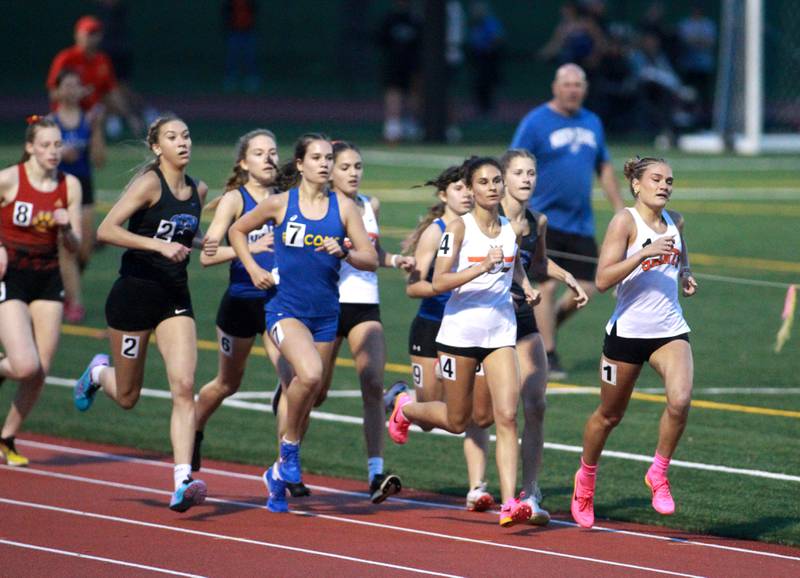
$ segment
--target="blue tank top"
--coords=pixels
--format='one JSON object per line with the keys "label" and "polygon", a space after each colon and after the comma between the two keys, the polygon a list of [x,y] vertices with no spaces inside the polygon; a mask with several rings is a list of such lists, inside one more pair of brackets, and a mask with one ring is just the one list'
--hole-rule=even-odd
{"label": "blue tank top", "polygon": [[91,127],[86,114],[82,112],[78,126],[71,128],[66,128],[57,114],[53,114],[53,119],[60,128],[62,135],[62,141],[64,146],[76,149],[79,154],[77,161],[69,163],[62,161],[58,168],[68,173],[80,178],[90,177],[91,172],[91,168],[89,156],[89,145],[91,137]]}
{"label": "blue tank top", "polygon": [[269,313],[308,317],[339,316],[339,291],[338,287],[340,259],[323,251],[315,251],[327,236],[342,244],[345,236],[345,230],[340,215],[336,192],[328,192],[329,209],[323,219],[315,220],[305,217],[300,210],[298,188],[289,190],[285,216],[282,223],[274,229],[275,240],[274,253],[279,275],[277,295],[267,303],[266,309]]}
{"label": "blue tank top", "polygon": [[[268,290],[261,290],[254,286],[248,273],[241,261],[237,257],[230,263],[229,274],[229,294],[234,297],[249,299],[271,299],[277,291],[274,287]],[[259,266],[267,271],[273,270],[275,260],[273,252],[267,251],[252,255]],[[263,224],[261,228],[251,231],[248,235],[248,243],[253,243],[273,231],[273,221]],[[257,203],[243,185],[238,190],[242,198],[243,204],[242,215],[254,209]]]}
{"label": "blue tank top", "polygon": [[[450,297],[451,292],[446,292],[434,296],[422,299],[417,315],[422,318],[434,321],[442,321],[445,306]],[[429,270],[425,281],[432,282],[435,262],[434,257]],[[442,233],[445,231],[446,225],[442,219],[440,217],[434,221],[440,228]]]}

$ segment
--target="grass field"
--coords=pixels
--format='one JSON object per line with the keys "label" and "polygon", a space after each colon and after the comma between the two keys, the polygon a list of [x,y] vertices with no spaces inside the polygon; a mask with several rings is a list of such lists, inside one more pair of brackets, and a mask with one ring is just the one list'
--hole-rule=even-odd
{"label": "grass field", "polygon": [[[789,341],[781,354],[772,353],[787,284],[800,282],[800,165],[795,158],[671,157],[676,180],[672,208],[685,213],[687,241],[700,285],[698,296],[684,302],[695,358],[695,400],[689,424],[675,458],[691,464],[673,466],[671,478],[679,512],[669,519],[653,513],[642,478],[647,466],[640,458],[653,455],[662,403],[655,374],[646,369],[625,420],[610,438],[607,449],[621,454],[603,459],[596,501],[596,515],[716,534],[800,545],[800,336]],[[604,324],[613,309],[613,297],[602,294],[561,331],[559,350],[575,390],[552,385],[546,419],[546,448],[541,483],[547,508],[556,512],[567,512],[584,421],[596,404],[597,366]],[[384,245],[394,251],[432,198],[430,189],[410,189],[467,154],[503,152],[501,146],[367,148],[364,192],[381,198]],[[124,412],[102,397],[86,416],[72,410],[69,388],[49,386],[26,426],[28,430],[169,452],[169,401],[145,396],[133,411]],[[334,396],[320,409],[334,416],[314,421],[303,449],[304,466],[308,471],[362,479],[367,475],[361,428],[337,416],[360,416],[360,399]],[[386,446],[386,463],[409,486],[462,495],[467,487],[460,441],[446,436],[413,434],[407,447]],[[64,378],[76,378],[94,352],[108,349],[97,330],[104,329],[103,303],[118,269],[120,251],[108,247],[97,254],[83,281],[89,315],[82,327],[67,326],[51,375]],[[206,456],[264,465],[274,458],[274,419],[252,404],[250,409],[223,407],[207,426],[204,448]],[[196,258],[189,267],[201,346],[196,384],[201,385],[215,375],[214,322],[217,304],[225,288],[227,271],[224,267],[202,270]],[[405,376],[407,331],[418,304],[406,298],[400,274],[383,270],[381,274],[382,313],[388,344],[387,384]],[[112,150],[109,165],[96,175],[101,209],[106,210],[145,153],[122,145]],[[196,145],[190,173],[207,181],[216,195],[230,167],[233,148]],[[276,377],[261,354],[252,357],[241,391],[260,392],[272,389]],[[150,352],[145,387],[166,391],[164,367],[155,349]],[[343,358],[333,381],[336,390],[357,389],[355,374]],[[598,238],[611,216],[606,202],[596,199]],[[651,151],[617,147],[611,151],[618,166],[631,154]],[[0,391],[0,407],[6,408],[15,389],[8,382]],[[20,147],[1,147],[0,158],[13,163]],[[490,464],[489,484],[497,490],[496,473]],[[704,469],[708,465],[729,468],[723,471]]]}

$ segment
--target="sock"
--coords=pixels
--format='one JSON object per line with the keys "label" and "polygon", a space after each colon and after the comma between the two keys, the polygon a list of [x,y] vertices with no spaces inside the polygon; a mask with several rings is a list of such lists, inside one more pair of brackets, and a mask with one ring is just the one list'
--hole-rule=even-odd
{"label": "sock", "polygon": [[97,365],[91,370],[90,377],[91,383],[95,385],[100,385],[100,377],[103,370],[108,366],[102,365]]}
{"label": "sock", "polygon": [[278,460],[271,466],[272,470],[272,475],[274,479],[278,480],[282,480],[282,479],[280,475],[278,464]]}
{"label": "sock", "polygon": [[289,441],[286,437],[285,435],[284,435],[281,440],[281,444],[298,445],[299,445],[299,442],[295,441]]}
{"label": "sock", "polygon": [[657,451],[654,456],[654,460],[648,471],[648,473],[651,477],[666,478],[668,469],[670,464],[670,459],[662,457]]}
{"label": "sock", "polygon": [[371,483],[374,477],[379,474],[383,474],[384,463],[384,459],[381,457],[369,457],[367,461],[368,463],[368,474],[369,482]]}
{"label": "sock", "polygon": [[595,486],[596,476],[598,465],[587,465],[581,457],[581,466],[578,475],[579,480],[582,485],[590,489],[594,489]]}
{"label": "sock", "polygon": [[185,480],[191,476],[191,464],[176,464],[174,467],[174,481],[175,489],[177,490]]}
{"label": "sock", "polygon": [[15,436],[10,436],[6,437],[0,437],[0,443],[13,450],[15,450]]}

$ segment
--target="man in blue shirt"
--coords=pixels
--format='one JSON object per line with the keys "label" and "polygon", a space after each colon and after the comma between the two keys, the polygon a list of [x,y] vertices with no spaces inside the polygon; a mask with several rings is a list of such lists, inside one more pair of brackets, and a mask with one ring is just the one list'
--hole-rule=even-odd
{"label": "man in blue shirt", "polygon": [[[557,252],[552,259],[573,274],[590,297],[596,290],[594,282],[596,268],[597,248],[594,237],[594,219],[591,201],[593,179],[595,172],[605,194],[616,212],[624,207],[605,141],[605,134],[599,117],[582,107],[588,87],[584,70],[574,64],[566,64],[558,68],[552,85],[553,99],[528,112],[517,128],[510,148],[528,149],[537,159],[538,178],[530,204],[531,208],[544,214],[548,217],[547,250]],[[535,309],[537,323],[548,355],[550,379],[566,379],[566,374],[561,367],[556,351],[556,333],[558,326],[576,311],[574,296],[569,292],[556,299],[557,281],[548,279],[541,284],[542,301]],[[575,254],[571,259],[559,254]]]}

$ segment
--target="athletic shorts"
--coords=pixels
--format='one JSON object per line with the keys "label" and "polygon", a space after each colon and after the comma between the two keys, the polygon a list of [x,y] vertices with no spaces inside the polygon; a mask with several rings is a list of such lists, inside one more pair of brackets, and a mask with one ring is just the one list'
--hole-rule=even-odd
{"label": "athletic shorts", "polygon": [[277,325],[282,319],[292,318],[296,319],[305,325],[312,334],[314,342],[330,342],[334,341],[337,334],[338,322],[338,315],[325,316],[319,317],[305,317],[286,313],[266,312],[266,323],[272,339],[279,346],[283,338],[283,333]]}
{"label": "athletic shorts", "polygon": [[516,338],[517,342],[530,335],[538,332],[538,328],[533,310],[533,308],[524,301],[519,303],[514,301],[516,321],[517,323],[517,333]]}
{"label": "athletic shorts", "polygon": [[380,313],[380,308],[378,304],[368,304],[340,303],[340,311],[338,319],[337,337],[347,337],[352,329],[359,324],[370,321],[374,321],[381,322]]}
{"label": "athletic shorts", "polygon": [[94,188],[93,179],[91,175],[86,176],[77,177],[81,185],[82,191],[82,206],[92,205],[95,201]]}
{"label": "athletic shorts", "polygon": [[441,320],[437,321],[418,316],[416,316],[412,322],[409,334],[409,355],[419,357],[436,359],[438,356],[436,340],[441,324]]}
{"label": "athletic shorts", "polygon": [[573,274],[576,279],[594,282],[596,271],[596,260],[598,256],[598,250],[594,237],[573,234],[560,231],[556,229],[548,228],[547,233],[547,249],[564,253],[569,253],[593,259],[591,262],[558,256],[552,256],[553,261],[566,270]]}
{"label": "athletic shorts", "polygon": [[[437,342],[436,346],[439,352],[464,357],[472,358],[478,361],[478,363],[482,363],[485,358],[499,348],[467,347],[460,347],[447,345]],[[442,369],[443,373],[444,375],[444,369]]]}
{"label": "athletic shorts", "polygon": [[40,271],[8,268],[0,284],[0,303],[11,300],[20,300],[27,304],[37,300],[64,302],[64,289],[59,268],[45,271]]}
{"label": "athletic shorts", "polygon": [[266,321],[264,309],[267,299],[263,298],[246,298],[230,296],[230,288],[224,293],[219,306],[216,320],[216,324],[225,334],[239,338],[251,338],[257,335],[262,335],[266,329]]}
{"label": "athletic shorts", "polygon": [[114,283],[106,301],[105,312],[108,326],[116,330],[129,331],[154,330],[161,322],[172,317],[183,316],[194,318],[188,285],[166,286],[154,281],[128,276],[122,276]]}
{"label": "athletic shorts", "polygon": [[619,337],[616,332],[616,324],[613,325],[611,333],[605,335],[603,350],[604,357],[609,360],[618,361],[632,364],[641,365],[648,361],[653,353],[663,346],[670,342],[677,340],[689,341],[688,333],[662,338],[631,338]]}

